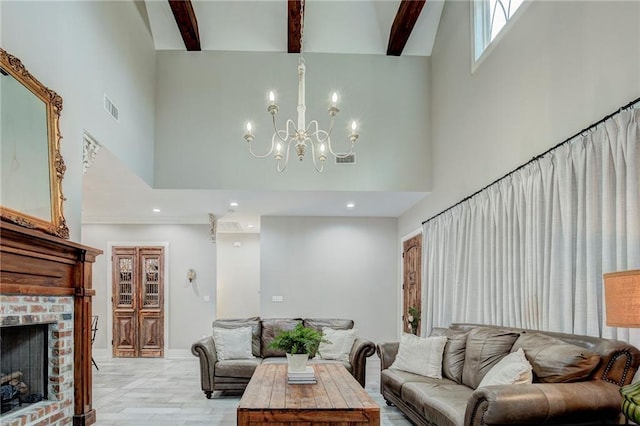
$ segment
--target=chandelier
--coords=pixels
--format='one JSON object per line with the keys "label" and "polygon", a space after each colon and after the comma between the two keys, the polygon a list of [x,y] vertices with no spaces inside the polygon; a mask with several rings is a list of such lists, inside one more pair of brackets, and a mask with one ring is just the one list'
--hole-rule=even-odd
{"label": "chandelier", "polygon": [[272,136],[270,149],[264,154],[255,154],[252,143],[254,139],[252,122],[247,123],[244,138],[248,143],[250,153],[257,158],[265,158],[273,155],[277,163],[277,169],[279,173],[285,170],[289,160],[291,148],[294,147],[300,161],[302,161],[308,148],[310,147],[314,167],[318,173],[323,173],[324,165],[328,153],[337,158],[345,158],[351,156],[354,151],[354,145],[359,136],[357,132],[358,125],[356,121],[351,122],[351,131],[348,137],[350,144],[349,152],[335,153],[331,143],[331,138],[336,114],[340,111],[337,106],[338,94],[334,91],[328,111],[330,118],[330,126],[328,131],[320,129],[317,120],[312,120],[307,124],[305,118],[306,107],[305,102],[305,63],[303,55],[304,17],[304,0],[301,0],[300,19],[300,56],[298,62],[298,91],[297,124],[291,119],[287,119],[285,129],[278,129],[276,118],[279,108],[276,102],[276,97],[273,91],[269,92],[269,103],[267,110],[272,117],[274,132]]}

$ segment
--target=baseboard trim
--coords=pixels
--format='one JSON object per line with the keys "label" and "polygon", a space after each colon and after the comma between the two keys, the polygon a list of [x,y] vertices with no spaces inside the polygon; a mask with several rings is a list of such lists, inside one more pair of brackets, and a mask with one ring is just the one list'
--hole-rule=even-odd
{"label": "baseboard trim", "polygon": [[174,359],[194,358],[194,356],[189,349],[168,349],[165,353],[165,358]]}
{"label": "baseboard trim", "polygon": [[[165,351],[165,358],[172,359],[179,359],[194,358],[194,357],[189,349],[169,349]],[[93,358],[97,360],[105,360],[113,358],[111,350],[107,349],[93,349],[92,354]]]}

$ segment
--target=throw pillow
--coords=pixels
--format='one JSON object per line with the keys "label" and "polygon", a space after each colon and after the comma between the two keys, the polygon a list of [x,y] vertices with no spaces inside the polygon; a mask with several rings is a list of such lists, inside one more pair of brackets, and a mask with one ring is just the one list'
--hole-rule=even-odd
{"label": "throw pillow", "polygon": [[477,388],[480,383],[489,370],[505,356],[509,353],[514,343],[519,336],[519,333],[488,327],[478,327],[470,330],[466,340],[465,358],[462,377],[462,383],[474,389]]}
{"label": "throw pillow", "polygon": [[489,370],[480,383],[478,387],[509,384],[523,384],[532,383],[533,379],[532,368],[531,364],[527,360],[524,352],[521,348],[513,352],[503,358]]}
{"label": "throw pillow", "polygon": [[259,317],[249,317],[251,318],[233,319],[218,319],[213,322],[213,327],[223,328],[227,328],[227,329],[251,326],[252,330],[252,354],[257,357],[260,356],[260,349],[261,343],[260,338],[262,329],[260,319]]}
{"label": "throw pillow", "polygon": [[442,379],[442,359],[444,347],[447,341],[446,336],[437,336],[425,338],[418,337],[414,335],[406,333],[402,335],[397,354],[394,363],[389,367],[392,369],[401,370],[417,374],[424,376],[438,379]]}
{"label": "throw pillow", "polygon": [[213,327],[213,336],[216,349],[216,353],[218,360],[238,359],[247,359],[254,358],[252,351],[252,327],[248,326],[231,329]]}
{"label": "throw pillow", "polygon": [[538,381],[546,383],[555,383],[579,381],[589,377],[593,371],[600,363],[600,355],[584,348],[541,333],[524,333],[514,344],[513,351],[521,347],[530,361]]}
{"label": "throw pillow", "polygon": [[442,366],[443,376],[458,383],[462,383],[462,375],[465,357],[466,344],[468,331],[445,328],[433,328],[430,336],[447,336],[447,342],[444,348]]}
{"label": "throw pillow", "polygon": [[320,359],[329,360],[349,361],[349,355],[356,337],[356,329],[342,330],[336,330],[325,326],[322,330],[323,335],[330,343],[321,342],[319,346],[316,358]]}

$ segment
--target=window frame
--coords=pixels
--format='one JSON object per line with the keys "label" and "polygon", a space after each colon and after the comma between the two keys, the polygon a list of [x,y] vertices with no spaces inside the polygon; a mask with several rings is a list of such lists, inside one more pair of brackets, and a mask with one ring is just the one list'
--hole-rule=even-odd
{"label": "window frame", "polygon": [[[471,38],[470,48],[471,62],[471,73],[474,74],[484,60],[488,57],[495,47],[519,18],[534,0],[524,0],[518,8],[508,20],[498,33],[493,40],[489,41],[480,55],[476,59],[476,52],[479,45],[479,41],[476,36],[477,30],[476,12],[480,12],[489,6],[489,0],[470,0],[470,16],[471,30],[470,34]],[[486,23],[483,28],[485,38],[487,33],[490,29]]]}

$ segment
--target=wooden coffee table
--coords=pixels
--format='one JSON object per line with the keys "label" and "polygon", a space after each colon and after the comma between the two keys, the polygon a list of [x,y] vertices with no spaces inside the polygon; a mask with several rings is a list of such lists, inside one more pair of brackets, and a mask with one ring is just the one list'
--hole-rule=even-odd
{"label": "wooden coffee table", "polygon": [[237,425],[242,426],[257,426],[275,423],[284,425],[304,422],[305,425],[342,425],[347,424],[380,425],[380,408],[341,364],[313,364],[318,383],[311,385],[288,385],[286,376],[287,364],[263,364],[257,367],[241,399],[237,412]]}

